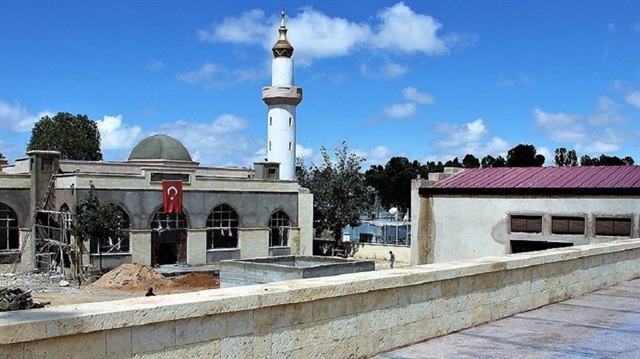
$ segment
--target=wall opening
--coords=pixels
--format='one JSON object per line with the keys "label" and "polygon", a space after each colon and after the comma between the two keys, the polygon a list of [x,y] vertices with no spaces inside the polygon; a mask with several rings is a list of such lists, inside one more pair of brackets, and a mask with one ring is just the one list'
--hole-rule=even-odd
{"label": "wall opening", "polygon": [[555,248],[568,247],[573,246],[573,243],[561,242],[530,241],[526,240],[510,240],[511,249],[511,253],[519,253],[537,251],[550,249]]}

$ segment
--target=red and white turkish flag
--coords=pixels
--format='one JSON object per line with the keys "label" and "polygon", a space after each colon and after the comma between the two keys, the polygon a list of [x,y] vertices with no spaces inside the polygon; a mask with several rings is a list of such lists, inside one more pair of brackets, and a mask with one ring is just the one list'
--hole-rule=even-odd
{"label": "red and white turkish flag", "polygon": [[182,181],[163,181],[163,197],[164,213],[180,213],[182,208],[181,204],[182,200]]}

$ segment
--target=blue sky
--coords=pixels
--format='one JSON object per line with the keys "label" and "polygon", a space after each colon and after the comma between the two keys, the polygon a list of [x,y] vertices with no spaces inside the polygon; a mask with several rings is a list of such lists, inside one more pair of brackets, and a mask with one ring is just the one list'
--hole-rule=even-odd
{"label": "blue sky", "polygon": [[0,0],[0,151],[11,161],[24,156],[33,123],[41,116],[62,111],[87,115],[99,124],[105,161],[124,161],[137,141],[159,132],[180,139],[199,163],[209,166],[224,165],[250,166],[265,155],[267,106],[261,100],[261,87],[270,85],[271,47],[276,40],[280,9],[287,10],[288,37],[295,50],[295,85],[303,87],[304,99],[297,109],[297,150],[307,164],[318,160],[320,146],[332,148],[344,141],[370,164],[384,164],[391,156],[405,156],[410,159],[444,161],[470,153],[478,157],[503,155],[518,143],[534,144],[551,166],[555,147],[575,149],[579,155],[629,155],[640,163],[640,1],[298,1],[34,1]]}

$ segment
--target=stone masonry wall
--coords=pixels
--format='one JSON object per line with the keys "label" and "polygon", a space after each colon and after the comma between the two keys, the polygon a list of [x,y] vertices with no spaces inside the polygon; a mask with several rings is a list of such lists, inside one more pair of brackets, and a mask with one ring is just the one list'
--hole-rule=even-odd
{"label": "stone masonry wall", "polygon": [[640,238],[614,242],[495,257],[320,278],[152,297],[145,297],[102,303],[60,306],[36,310],[0,313],[0,358],[155,358],[178,357],[238,358],[359,358],[508,316],[636,278],[640,276]]}

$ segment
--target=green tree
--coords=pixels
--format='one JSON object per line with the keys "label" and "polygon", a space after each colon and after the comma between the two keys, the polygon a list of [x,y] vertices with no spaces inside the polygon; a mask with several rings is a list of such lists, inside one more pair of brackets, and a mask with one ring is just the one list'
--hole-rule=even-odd
{"label": "green tree", "polygon": [[298,179],[301,185],[308,188],[314,196],[314,227],[315,231],[330,230],[336,241],[341,240],[343,228],[348,225],[355,226],[360,224],[360,216],[372,210],[374,198],[374,190],[366,184],[364,173],[360,173],[361,163],[366,160],[348,151],[348,145],[344,141],[341,147],[334,149],[335,160],[331,158],[325,147],[320,148],[323,162],[320,166],[313,165],[308,169],[301,163]]}
{"label": "green tree", "polygon": [[565,147],[560,147],[555,150],[554,163],[558,166],[577,166],[578,162],[577,156],[575,150],[567,151]]}
{"label": "green tree", "polygon": [[75,207],[75,220],[74,227],[76,238],[79,242],[87,241],[92,239],[97,241],[99,249],[107,242],[109,238],[120,238],[126,235],[123,230],[122,225],[122,217],[121,210],[114,204],[110,204],[101,205],[97,197],[94,193],[94,188],[92,185],[89,191]]}
{"label": "green tree", "polygon": [[100,149],[101,140],[99,131],[96,122],[91,120],[85,115],[73,115],[64,112],[60,112],[52,118],[48,116],[43,117],[33,126],[31,137],[27,147],[27,151],[34,150],[49,150],[60,151],[62,160],[63,159],[98,161],[104,159]]}
{"label": "green tree", "polygon": [[476,168],[480,167],[480,161],[472,154],[467,154],[463,159],[462,163],[465,168]]}
{"label": "green tree", "polygon": [[507,160],[507,165],[510,167],[540,167],[544,164],[545,158],[544,156],[537,153],[535,146],[531,145],[520,144],[513,148],[508,151]]}
{"label": "green tree", "polygon": [[632,157],[628,156],[622,159],[616,156],[610,156],[603,154],[598,158],[592,158],[587,155],[581,157],[580,162],[581,166],[629,166],[634,165],[634,161]]}
{"label": "green tree", "polygon": [[452,160],[447,160],[449,161],[445,162],[444,167],[457,167],[461,168],[464,166],[459,162],[458,157],[456,157]]}

